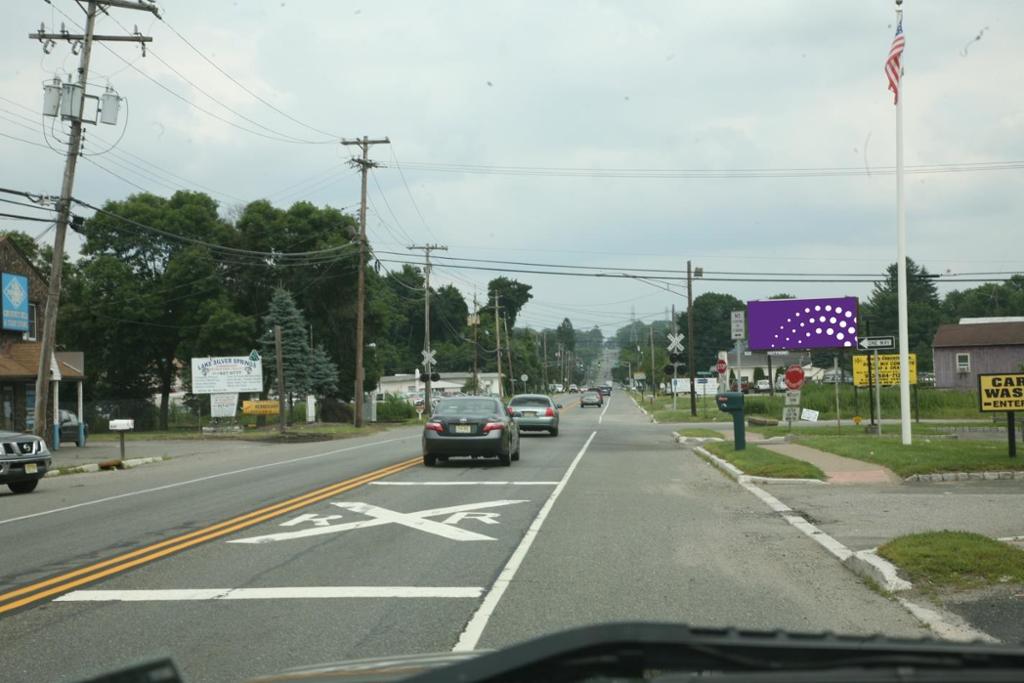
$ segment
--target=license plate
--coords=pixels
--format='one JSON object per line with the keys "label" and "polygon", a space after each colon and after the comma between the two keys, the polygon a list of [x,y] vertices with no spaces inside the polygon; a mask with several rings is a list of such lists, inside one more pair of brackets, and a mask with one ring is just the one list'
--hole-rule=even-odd
{"label": "license plate", "polygon": [[467,434],[472,433],[472,425],[455,425],[455,432],[461,434]]}
{"label": "license plate", "polygon": [[38,472],[38,465],[35,463],[26,463],[24,470],[26,474],[33,474]]}

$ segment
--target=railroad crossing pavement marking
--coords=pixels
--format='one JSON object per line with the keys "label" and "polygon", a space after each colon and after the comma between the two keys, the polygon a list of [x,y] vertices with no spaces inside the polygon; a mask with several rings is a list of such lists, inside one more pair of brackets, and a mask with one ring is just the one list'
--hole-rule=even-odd
{"label": "railroad crossing pavement marking", "polygon": [[77,590],[56,598],[54,602],[154,602],[177,601],[232,600],[301,599],[380,598],[479,598],[483,593],[482,587],[436,586],[296,586],[290,587],[172,589],[90,590]]}
{"label": "railroad crossing pavement marking", "polygon": [[[311,527],[291,532],[282,532],[232,540],[226,543],[247,544],[257,544],[291,540],[391,524],[396,524],[457,541],[492,541],[498,539],[461,528],[456,525],[464,519],[475,519],[486,524],[496,524],[499,513],[475,511],[529,502],[525,500],[497,500],[431,509],[410,513],[404,513],[365,503],[355,502],[332,502],[334,506],[363,514],[372,519],[337,524],[331,523],[342,515],[329,515],[323,516],[306,514],[285,522],[280,526],[291,526],[303,523],[311,523]],[[444,520],[437,522],[429,518],[447,516]]]}
{"label": "railroad crossing pavement marking", "polygon": [[517,486],[527,486],[531,485],[546,486],[555,486],[560,482],[554,481],[410,481],[398,482],[376,481],[370,483],[374,485],[387,486],[472,486],[476,485],[491,486],[504,486],[508,485]]}

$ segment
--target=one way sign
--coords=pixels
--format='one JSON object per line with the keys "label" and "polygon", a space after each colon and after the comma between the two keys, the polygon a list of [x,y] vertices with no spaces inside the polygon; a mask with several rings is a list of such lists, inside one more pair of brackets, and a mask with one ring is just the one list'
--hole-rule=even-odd
{"label": "one way sign", "polygon": [[685,336],[681,333],[669,333],[667,336],[669,342],[667,349],[670,353],[683,351],[683,347],[682,342]]}
{"label": "one way sign", "polygon": [[864,337],[859,340],[859,345],[861,349],[868,350],[872,350],[895,349],[895,336],[877,336],[875,337]]}

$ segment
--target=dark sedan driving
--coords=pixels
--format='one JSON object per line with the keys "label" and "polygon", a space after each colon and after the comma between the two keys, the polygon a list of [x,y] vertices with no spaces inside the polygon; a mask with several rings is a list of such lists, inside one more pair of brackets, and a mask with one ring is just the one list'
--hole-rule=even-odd
{"label": "dark sedan driving", "polygon": [[499,399],[486,397],[455,397],[442,399],[435,409],[433,415],[424,425],[422,444],[424,465],[433,466],[439,461],[447,461],[449,457],[467,456],[476,458],[485,457],[497,457],[502,465],[509,466],[513,460],[518,460],[520,447],[518,427],[504,408]]}

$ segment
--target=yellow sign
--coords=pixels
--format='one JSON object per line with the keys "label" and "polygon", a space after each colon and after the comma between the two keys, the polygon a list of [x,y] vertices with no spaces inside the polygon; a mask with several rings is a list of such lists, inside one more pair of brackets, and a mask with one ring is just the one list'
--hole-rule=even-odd
{"label": "yellow sign", "polygon": [[275,400],[247,400],[243,402],[242,412],[245,414],[256,415],[275,415],[279,414],[279,402]]}
{"label": "yellow sign", "polygon": [[[898,385],[900,381],[900,366],[898,354],[878,354],[878,383],[883,386],[888,385]],[[861,387],[867,386],[874,381],[874,358],[873,354],[853,356],[853,380],[855,385]],[[917,362],[915,353],[909,353],[909,371],[911,384],[917,384]]]}
{"label": "yellow sign", "polygon": [[1024,373],[1000,373],[996,374],[978,374],[980,412],[989,412],[1024,411]]}

